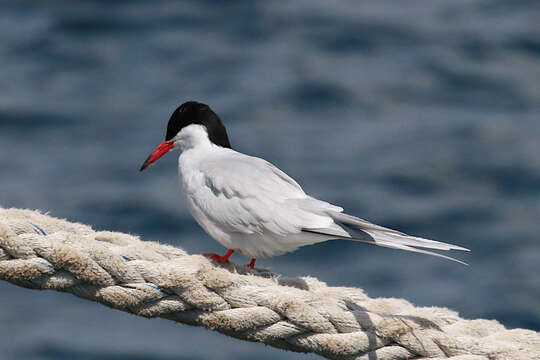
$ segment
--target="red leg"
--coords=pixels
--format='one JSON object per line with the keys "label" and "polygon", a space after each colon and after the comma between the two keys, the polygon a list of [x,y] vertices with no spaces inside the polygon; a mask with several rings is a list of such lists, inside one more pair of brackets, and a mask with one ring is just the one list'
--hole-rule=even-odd
{"label": "red leg", "polygon": [[234,250],[230,249],[229,249],[225,255],[221,256],[217,254],[213,253],[204,253],[203,256],[205,256],[219,263],[229,263],[229,257],[233,254]]}
{"label": "red leg", "polygon": [[249,264],[246,264],[246,266],[252,269],[253,269],[255,264],[256,258],[252,258]]}

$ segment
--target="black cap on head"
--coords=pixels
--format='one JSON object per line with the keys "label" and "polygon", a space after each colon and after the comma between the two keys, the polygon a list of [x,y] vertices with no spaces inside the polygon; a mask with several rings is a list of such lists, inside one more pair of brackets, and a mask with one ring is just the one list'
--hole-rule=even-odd
{"label": "black cap on head", "polygon": [[215,144],[222,147],[231,148],[231,147],[226,130],[219,117],[208,105],[194,101],[188,101],[179,106],[172,114],[168,123],[166,137],[165,141],[169,141],[175,137],[181,129],[192,124],[202,125],[206,127],[210,141]]}

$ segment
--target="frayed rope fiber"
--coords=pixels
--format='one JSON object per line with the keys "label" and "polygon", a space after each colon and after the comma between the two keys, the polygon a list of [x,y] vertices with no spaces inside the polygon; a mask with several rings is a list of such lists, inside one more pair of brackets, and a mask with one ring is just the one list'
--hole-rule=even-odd
{"label": "frayed rope fiber", "polygon": [[508,330],[494,320],[464,320],[451,310],[434,307],[416,307],[403,299],[385,298],[369,298],[361,289],[329,286],[311,277],[288,278],[260,269],[251,270],[232,264],[224,266],[218,265],[199,255],[190,255],[178,248],[141,240],[135,236],[115,232],[95,231],[88,226],[51,217],[36,211],[0,208],[0,279],[31,289],[49,289],[65,292],[143,317],[159,317],[191,325],[202,326],[236,338],[265,344],[290,351],[316,353],[329,359],[360,360],[437,359],[482,360],[540,359],[540,333],[523,329]]}

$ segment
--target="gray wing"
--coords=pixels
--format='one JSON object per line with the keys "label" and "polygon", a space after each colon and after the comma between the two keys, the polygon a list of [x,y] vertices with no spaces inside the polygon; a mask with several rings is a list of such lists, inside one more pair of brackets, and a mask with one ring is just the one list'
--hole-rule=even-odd
{"label": "gray wing", "polygon": [[333,221],[325,212],[331,210],[338,211],[342,209],[309,197],[295,181],[273,165],[261,159],[237,153],[227,155],[226,162],[220,159],[205,162],[200,169],[202,178],[200,185],[192,190],[197,193],[191,196],[194,205],[202,216],[208,220],[207,226],[220,226],[222,231],[246,234],[261,234],[267,232],[283,236],[300,233],[303,228],[324,228],[332,226]]}

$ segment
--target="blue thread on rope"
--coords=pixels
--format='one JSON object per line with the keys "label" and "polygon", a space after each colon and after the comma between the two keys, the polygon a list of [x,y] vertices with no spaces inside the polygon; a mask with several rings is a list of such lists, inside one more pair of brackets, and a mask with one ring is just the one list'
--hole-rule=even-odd
{"label": "blue thread on rope", "polygon": [[51,265],[41,261],[36,261],[36,263],[46,266],[52,269],[54,269],[54,266]]}
{"label": "blue thread on rope", "polygon": [[146,283],[147,284],[143,284],[149,287],[159,291],[165,294],[169,295],[170,293],[166,291],[155,285]]}
{"label": "blue thread on rope", "polygon": [[35,228],[40,232],[41,232],[41,234],[45,236],[47,235],[45,231],[42,228],[35,224],[31,222],[28,223],[33,226]]}

